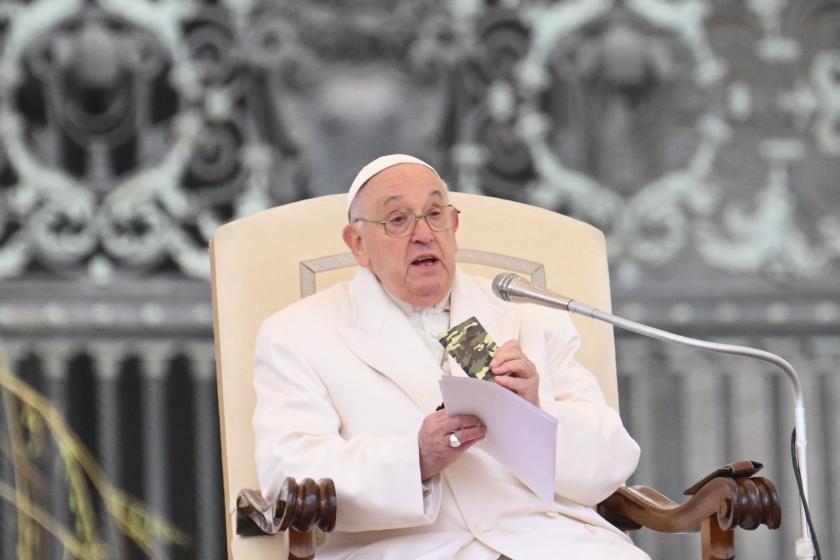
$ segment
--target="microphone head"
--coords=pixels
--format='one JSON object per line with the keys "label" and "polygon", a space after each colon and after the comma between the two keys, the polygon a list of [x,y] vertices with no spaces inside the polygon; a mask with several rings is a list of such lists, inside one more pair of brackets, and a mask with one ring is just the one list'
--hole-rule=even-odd
{"label": "microphone head", "polygon": [[534,285],[528,280],[514,273],[502,273],[493,278],[492,287],[494,294],[502,300],[514,303],[530,303],[577,313],[581,307],[578,303],[575,311],[570,308],[574,303],[573,299]]}
{"label": "microphone head", "polygon": [[509,289],[511,283],[517,280],[521,280],[520,276],[514,273],[503,273],[494,277],[492,284],[492,290],[495,295],[501,299],[506,301],[510,301],[510,293]]}

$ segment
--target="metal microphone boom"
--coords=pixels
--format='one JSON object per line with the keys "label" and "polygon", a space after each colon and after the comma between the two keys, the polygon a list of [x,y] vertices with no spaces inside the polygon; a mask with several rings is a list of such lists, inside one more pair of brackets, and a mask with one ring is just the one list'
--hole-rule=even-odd
{"label": "metal microphone boom", "polygon": [[[799,377],[791,364],[779,356],[766,351],[742,346],[717,343],[682,336],[633,321],[602,311],[570,298],[533,285],[519,275],[511,273],[504,273],[496,276],[493,281],[492,288],[495,295],[506,301],[518,303],[533,303],[587,316],[642,335],[661,340],[673,342],[700,349],[716,352],[750,357],[774,364],[785,372],[794,392],[794,413],[796,437],[796,452],[802,484],[803,503],[807,502],[808,492],[807,461],[806,457],[807,441],[806,419],[804,401]],[[796,541],[796,557],[801,560],[812,560],[816,553],[809,529],[804,505],[800,503],[800,512],[801,538]]]}

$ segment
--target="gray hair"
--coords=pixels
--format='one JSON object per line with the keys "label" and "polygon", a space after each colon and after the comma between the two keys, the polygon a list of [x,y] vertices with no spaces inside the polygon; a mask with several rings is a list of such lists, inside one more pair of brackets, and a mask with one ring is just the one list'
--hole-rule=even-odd
{"label": "gray hair", "polygon": [[[362,226],[365,222],[358,221],[357,208],[360,197],[359,195],[363,193],[365,184],[360,188],[349,207],[348,214],[348,221],[350,224]],[[440,181],[444,188],[444,192],[448,194],[450,191],[448,184],[444,179],[440,178]]]}

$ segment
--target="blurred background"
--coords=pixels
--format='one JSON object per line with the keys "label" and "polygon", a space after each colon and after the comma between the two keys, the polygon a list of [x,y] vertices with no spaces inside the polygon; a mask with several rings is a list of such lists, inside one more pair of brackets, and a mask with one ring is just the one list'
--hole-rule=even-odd
{"label": "blurred background", "polygon": [[[0,5],[0,338],[5,350],[0,407],[0,558],[223,558],[225,546],[207,242],[219,224],[270,206],[346,189],[357,168],[380,154],[405,151],[434,163],[455,190],[509,198],[570,214],[607,231],[615,310],[622,315],[690,335],[762,347],[788,358],[802,374],[808,410],[812,509],[824,554],[840,549],[840,320],[840,7],[835,0],[416,0],[99,0],[4,0]],[[781,530],[738,534],[740,559],[790,559],[799,521],[790,459],[791,391],[780,373],[756,361],[703,354],[617,332],[622,416],[644,453],[631,483],[652,484],[674,499],[703,475],[734,459],[758,459],[779,488],[786,511]],[[697,538],[640,533],[635,539],[655,558],[699,558]]]}

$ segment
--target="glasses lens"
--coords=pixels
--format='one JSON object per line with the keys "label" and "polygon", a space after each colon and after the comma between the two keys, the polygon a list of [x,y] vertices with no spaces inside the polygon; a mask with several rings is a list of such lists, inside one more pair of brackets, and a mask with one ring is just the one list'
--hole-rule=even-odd
{"label": "glasses lens", "polygon": [[[418,217],[412,213],[400,213],[394,215],[384,222],[385,232],[388,236],[395,237],[402,237],[411,234],[415,227]],[[426,220],[429,227],[435,231],[443,231],[453,228],[456,211],[453,207],[448,206],[446,207],[432,208],[423,216]]]}
{"label": "glasses lens", "polygon": [[404,213],[394,215],[385,222],[386,233],[390,236],[397,237],[405,235],[413,229],[416,218],[413,214]]}
{"label": "glasses lens", "polygon": [[443,207],[441,208],[435,208],[430,210],[426,215],[428,223],[432,229],[437,231],[449,229],[452,224],[452,207]]}

